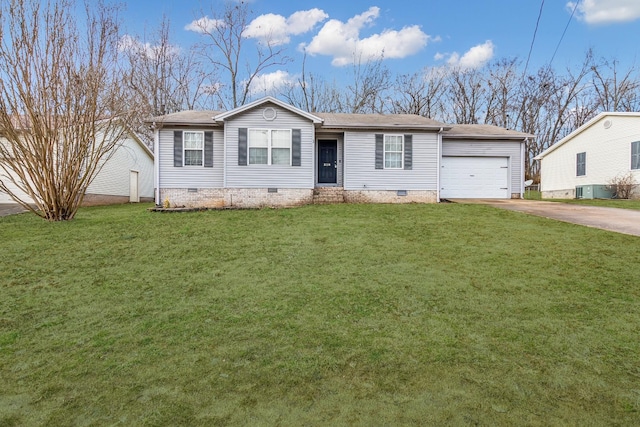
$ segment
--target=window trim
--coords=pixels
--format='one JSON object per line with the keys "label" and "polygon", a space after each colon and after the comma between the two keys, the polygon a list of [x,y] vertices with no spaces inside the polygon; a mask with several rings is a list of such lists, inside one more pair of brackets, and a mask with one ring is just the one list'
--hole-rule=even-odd
{"label": "window trim", "polygon": [[[292,166],[293,148],[293,129],[289,128],[247,128],[247,165],[284,166]],[[273,139],[272,136],[274,131],[285,131],[289,133],[288,142],[289,158],[287,164],[274,164],[272,160]],[[252,131],[267,131],[267,163],[251,163],[251,135]],[[274,147],[277,148],[285,148],[283,147]]]}
{"label": "window trim", "polygon": [[[586,151],[584,152],[580,152],[576,153],[576,176],[578,177],[582,176],[586,176]],[[584,156],[582,162],[580,162],[580,155]],[[582,166],[582,168],[579,167]]]}
{"label": "window trim", "polygon": [[[640,170],[640,141],[633,141],[632,143],[631,141],[630,152],[630,156],[631,160],[630,165],[630,170],[634,171],[636,170]],[[634,158],[634,145],[636,148],[635,159]],[[635,164],[634,165],[634,160],[635,160]]]}
{"label": "window trim", "polygon": [[[405,134],[398,134],[394,133],[392,134],[383,134],[383,169],[394,170],[404,170],[404,166],[405,148],[406,150],[405,141]],[[389,151],[389,153],[400,153],[400,158],[401,162],[399,167],[388,167],[386,162],[387,158],[387,152],[386,145],[387,137],[392,137],[390,136],[397,137],[401,138],[402,149],[400,152],[396,151]]]}
{"label": "window trim", "polygon": [[[205,131],[196,131],[186,130],[182,132],[182,161],[184,167],[204,167],[205,163]],[[198,150],[199,149],[186,148],[186,133],[195,134],[201,134],[202,148]],[[201,157],[202,161],[199,165],[186,164],[186,151],[201,151],[202,155]]]}

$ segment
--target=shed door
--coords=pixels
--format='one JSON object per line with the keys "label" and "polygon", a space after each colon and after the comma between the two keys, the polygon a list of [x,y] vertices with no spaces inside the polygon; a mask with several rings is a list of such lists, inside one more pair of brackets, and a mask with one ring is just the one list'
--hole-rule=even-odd
{"label": "shed door", "polygon": [[441,185],[440,198],[510,198],[509,187],[509,169],[507,157],[450,157],[442,157],[441,168]]}
{"label": "shed door", "polygon": [[138,188],[139,181],[138,180],[138,172],[136,171],[130,171],[130,180],[129,184],[130,189],[129,193],[130,199],[129,201],[132,203],[136,203],[140,201],[139,197]]}

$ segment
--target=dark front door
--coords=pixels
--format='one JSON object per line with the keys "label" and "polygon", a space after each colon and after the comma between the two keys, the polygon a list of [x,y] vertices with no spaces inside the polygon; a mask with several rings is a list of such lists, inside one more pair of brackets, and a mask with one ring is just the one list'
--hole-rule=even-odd
{"label": "dark front door", "polygon": [[318,183],[334,184],[337,183],[337,140],[318,140]]}

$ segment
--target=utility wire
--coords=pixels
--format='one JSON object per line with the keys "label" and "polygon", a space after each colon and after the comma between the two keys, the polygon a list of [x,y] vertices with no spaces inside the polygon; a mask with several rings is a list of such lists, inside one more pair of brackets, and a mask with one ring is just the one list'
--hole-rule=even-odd
{"label": "utility wire", "polygon": [[552,63],[561,44],[569,26],[575,13],[580,2],[580,0],[576,0],[574,7],[565,27],[560,39],[556,47],[552,57],[549,63],[550,66]]}
{"label": "utility wire", "polygon": [[532,52],[536,37],[542,13],[545,0],[542,0],[541,3],[539,12],[533,36],[531,43],[530,48],[525,66],[523,72],[522,78],[524,80]]}

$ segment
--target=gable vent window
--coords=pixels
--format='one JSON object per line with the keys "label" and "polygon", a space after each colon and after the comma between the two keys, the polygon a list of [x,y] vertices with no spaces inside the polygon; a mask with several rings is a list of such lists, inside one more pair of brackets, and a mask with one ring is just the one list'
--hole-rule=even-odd
{"label": "gable vent window", "polygon": [[577,153],[576,160],[576,175],[579,176],[585,176],[586,174],[586,152],[580,152],[582,153]]}

